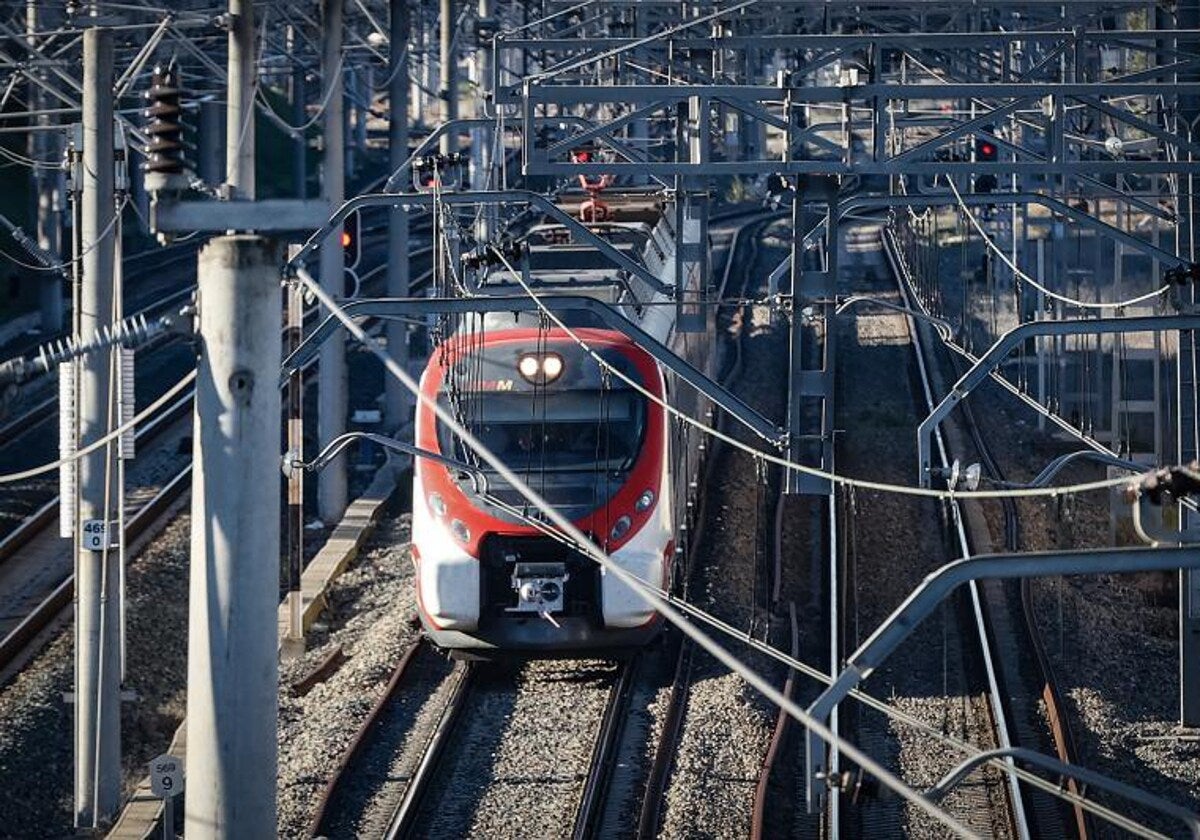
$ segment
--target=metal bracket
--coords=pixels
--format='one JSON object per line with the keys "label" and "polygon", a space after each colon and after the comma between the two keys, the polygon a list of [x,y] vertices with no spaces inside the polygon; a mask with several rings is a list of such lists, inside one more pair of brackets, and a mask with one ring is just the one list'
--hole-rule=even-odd
{"label": "metal bracket", "polygon": [[[808,708],[808,713],[821,722],[905,640],[922,621],[932,613],[962,584],[983,578],[1006,579],[1067,575],[1121,573],[1200,568],[1200,551],[1190,547],[1104,549],[1092,551],[1046,552],[980,555],[951,562],[932,572],[920,584],[847,660],[844,668]],[[807,801],[810,814],[819,809],[823,800],[826,763],[823,740],[810,730],[807,736]]]}

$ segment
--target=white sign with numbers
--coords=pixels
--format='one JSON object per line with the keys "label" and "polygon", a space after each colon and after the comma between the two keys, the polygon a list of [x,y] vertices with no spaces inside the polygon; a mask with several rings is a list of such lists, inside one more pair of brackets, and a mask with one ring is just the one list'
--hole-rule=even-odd
{"label": "white sign with numbers", "polygon": [[184,785],[183,763],[181,759],[168,754],[163,754],[154,759],[150,764],[150,777],[152,794],[160,798],[167,798],[172,797],[182,792]]}
{"label": "white sign with numbers", "polygon": [[[95,551],[102,551],[106,546],[110,548],[117,547],[117,543],[111,540],[110,535],[109,523],[102,520],[85,520],[82,525],[82,546],[84,550]],[[115,529],[111,532],[115,535]]]}

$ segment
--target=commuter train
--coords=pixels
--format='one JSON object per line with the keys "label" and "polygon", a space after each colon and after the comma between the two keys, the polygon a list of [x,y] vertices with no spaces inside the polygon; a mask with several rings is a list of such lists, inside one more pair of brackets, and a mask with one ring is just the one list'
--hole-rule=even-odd
{"label": "commuter train", "polygon": [[[604,326],[587,313],[569,309],[561,316],[575,337],[537,313],[494,313],[462,319],[452,335],[433,348],[421,379],[421,391],[448,411],[512,470],[623,567],[650,583],[669,590],[679,567],[702,450],[698,433],[671,417],[659,400],[693,416],[711,415],[710,404],[621,331]],[[416,446],[441,458],[417,458],[414,466],[412,540],[419,617],[431,641],[461,657],[489,657],[512,653],[542,656],[590,651],[614,653],[645,644],[661,631],[661,618],[641,597],[563,539],[540,513],[437,419],[433,409],[421,404],[415,418]],[[688,332],[677,328],[675,301],[637,276],[622,275],[589,241],[581,241],[565,226],[551,224],[536,226],[525,236],[525,275],[545,293],[583,295],[601,299],[703,373],[713,375],[712,315],[701,314]],[[594,222],[581,212],[590,232],[639,262],[664,284],[675,284],[676,237],[668,208],[648,209],[646,197],[606,197],[606,222]],[[490,273],[479,292],[513,294],[512,277],[505,270]]]}

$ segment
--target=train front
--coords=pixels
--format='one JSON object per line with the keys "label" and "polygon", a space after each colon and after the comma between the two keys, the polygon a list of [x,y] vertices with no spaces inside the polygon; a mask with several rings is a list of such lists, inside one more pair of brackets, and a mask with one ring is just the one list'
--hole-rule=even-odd
{"label": "train front", "polygon": [[[662,375],[651,357],[619,333],[592,328],[574,331],[605,364],[601,364],[560,329],[533,328],[454,337],[435,350],[421,380],[422,391],[444,407],[526,483],[627,570],[652,584],[667,587],[673,551],[666,415],[662,407],[627,384],[615,370],[661,399],[664,391]],[[439,421],[430,407],[420,406],[416,422],[416,444],[455,463],[418,457],[414,470],[413,541],[419,615],[428,634],[439,647],[481,655],[511,650],[550,656],[559,651],[610,650],[643,644],[659,631],[659,617],[630,588],[602,570],[547,523],[544,516]]]}

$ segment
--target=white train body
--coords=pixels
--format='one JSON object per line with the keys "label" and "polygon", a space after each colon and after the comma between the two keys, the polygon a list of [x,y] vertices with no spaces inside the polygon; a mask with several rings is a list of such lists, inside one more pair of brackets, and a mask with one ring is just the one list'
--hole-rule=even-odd
{"label": "white train body", "polygon": [[[461,330],[434,350],[421,379],[421,391],[445,405],[516,473],[626,569],[655,586],[670,588],[700,461],[697,434],[671,418],[660,399],[695,417],[708,412],[709,404],[688,386],[675,387],[672,376],[622,332],[585,320],[566,323],[588,345],[586,351],[572,336],[534,316],[505,314],[475,320],[475,330]],[[463,447],[427,406],[417,408],[416,445],[471,466],[470,471],[421,457],[413,467],[413,547],[419,615],[427,633],[438,646],[474,655],[513,651],[542,655],[581,650],[611,650],[644,644],[660,631],[661,619],[638,594],[556,536],[517,492]],[[547,293],[573,292],[608,299],[644,330],[704,373],[712,375],[711,330],[678,334],[670,299],[627,282],[619,287],[611,282],[612,270],[579,269],[588,251],[564,242],[533,250],[536,277]],[[624,246],[640,245],[639,259],[665,283],[674,283],[675,242],[665,221],[655,226],[626,226]],[[592,353],[651,393],[652,400],[602,368]],[[554,265],[564,261],[572,266],[566,275]]]}

